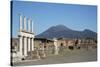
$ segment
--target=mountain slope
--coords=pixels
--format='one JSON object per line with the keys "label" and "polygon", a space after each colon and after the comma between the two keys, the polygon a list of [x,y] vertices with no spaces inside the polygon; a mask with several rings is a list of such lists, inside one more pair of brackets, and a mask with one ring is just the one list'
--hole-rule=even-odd
{"label": "mountain slope", "polygon": [[88,38],[86,37],[93,38],[97,38],[97,33],[94,32],[90,30],[86,29],[83,31],[78,31],[72,30],[63,25],[56,25],[58,26],[53,26],[48,29],[42,33],[36,36],[38,38],[51,38],[49,39],[56,38]]}

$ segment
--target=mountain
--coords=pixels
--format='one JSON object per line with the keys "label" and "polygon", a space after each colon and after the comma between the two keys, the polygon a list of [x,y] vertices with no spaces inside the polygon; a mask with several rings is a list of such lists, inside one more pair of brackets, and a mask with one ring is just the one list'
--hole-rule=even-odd
{"label": "mountain", "polygon": [[88,29],[86,29],[82,31],[77,31],[70,29],[63,25],[56,25],[58,26],[53,26],[48,29],[42,33],[41,33],[38,35],[36,35],[36,38],[47,38],[51,39],[56,38],[97,38],[97,33],[92,31]]}

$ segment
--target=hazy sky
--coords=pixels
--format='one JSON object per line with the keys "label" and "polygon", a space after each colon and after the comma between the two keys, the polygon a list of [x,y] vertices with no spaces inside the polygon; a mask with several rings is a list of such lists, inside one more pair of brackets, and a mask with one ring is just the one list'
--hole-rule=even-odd
{"label": "hazy sky", "polygon": [[95,32],[97,32],[97,8],[96,6],[82,5],[66,4],[60,4],[48,3],[34,2],[30,2],[18,1],[14,1],[13,4],[13,10],[12,8],[13,13],[12,13],[13,15],[12,20],[13,18],[12,25],[12,31],[13,37],[16,37],[17,36],[17,32],[19,29],[19,15],[18,15],[19,13],[23,15],[23,18],[25,15],[27,19],[30,18],[33,20],[34,24],[34,31],[35,35],[36,35],[43,32],[44,31],[50,27],[53,26],[61,24],[64,25],[69,28],[74,30],[83,31],[85,29],[89,29]]}

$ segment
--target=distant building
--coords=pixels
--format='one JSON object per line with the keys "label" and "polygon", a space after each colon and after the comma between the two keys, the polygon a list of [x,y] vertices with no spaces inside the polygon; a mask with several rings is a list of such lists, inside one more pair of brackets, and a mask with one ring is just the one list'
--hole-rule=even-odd
{"label": "distant building", "polygon": [[61,46],[66,46],[66,47],[70,46],[74,46],[74,44],[75,40],[73,39],[63,38],[59,38],[58,41],[58,45]]}
{"label": "distant building", "polygon": [[[44,44],[44,48],[47,49],[48,49],[48,47],[53,45],[53,40],[48,39],[44,38],[34,38],[34,47],[35,49],[39,49],[42,45],[43,42]],[[19,50],[19,45],[20,47],[19,43],[19,39],[17,38],[11,38],[12,42],[11,43],[11,50],[14,54],[14,52],[18,52]]]}
{"label": "distant building", "polygon": [[[63,46],[67,47],[72,46],[80,46],[82,48],[88,48],[86,47],[90,48],[88,47],[93,48],[97,47],[97,43],[96,40],[90,39],[68,39],[64,38],[60,38],[56,40],[58,41],[57,42],[58,46]],[[50,46],[51,48],[54,44],[54,41],[50,39],[42,38],[34,38],[34,48],[39,50],[41,47],[42,45],[44,48],[44,49],[48,50]],[[12,38],[12,42],[11,49],[12,47],[11,51],[16,53],[17,52],[19,51],[19,42],[18,38]],[[44,45],[41,44],[45,43],[44,44]]]}
{"label": "distant building", "polygon": [[43,42],[44,44],[44,48],[47,49],[48,49],[48,46],[52,46],[53,44],[53,40],[48,39],[44,38],[34,38],[34,42],[35,46],[34,48],[38,48],[39,49],[42,45]]}
{"label": "distant building", "polygon": [[63,46],[69,47],[70,46],[75,46],[73,47],[77,46],[75,47],[87,48],[87,47],[90,48],[88,47],[92,48],[97,47],[97,40],[95,39],[88,38],[84,39],[86,38],[82,39],[73,39],[63,38],[59,38],[58,41],[58,45]]}

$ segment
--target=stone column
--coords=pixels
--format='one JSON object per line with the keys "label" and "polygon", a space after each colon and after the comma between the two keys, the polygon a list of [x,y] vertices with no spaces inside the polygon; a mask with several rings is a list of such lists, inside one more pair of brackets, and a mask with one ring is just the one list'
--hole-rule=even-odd
{"label": "stone column", "polygon": [[82,45],[81,44],[81,40],[79,38],[78,42],[78,46]]}
{"label": "stone column", "polygon": [[22,36],[19,36],[19,48],[20,56],[22,56],[22,43],[23,45],[22,40]]}
{"label": "stone column", "polygon": [[24,31],[26,31],[26,17],[24,15]]}
{"label": "stone column", "polygon": [[44,53],[44,43],[42,43],[42,49]]}
{"label": "stone column", "polygon": [[19,18],[20,26],[20,32],[22,29],[22,18],[21,14]]}
{"label": "stone column", "polygon": [[30,18],[29,20],[28,18],[28,32],[32,31],[31,30],[30,28],[31,28],[30,24],[31,22]]}
{"label": "stone column", "polygon": [[46,57],[44,46],[44,43],[42,43],[42,52],[43,56],[41,57]]}
{"label": "stone column", "polygon": [[27,39],[28,38],[24,37],[24,56],[27,56]]}
{"label": "stone column", "polygon": [[55,49],[55,55],[58,55],[58,46],[57,41],[58,40],[54,39],[54,43]]}
{"label": "stone column", "polygon": [[34,38],[32,38],[32,51],[34,51]]}
{"label": "stone column", "polygon": [[30,38],[28,38],[28,51],[30,51]]}
{"label": "stone column", "polygon": [[34,28],[33,27],[33,22],[31,20],[32,24],[31,31],[32,33]]}

